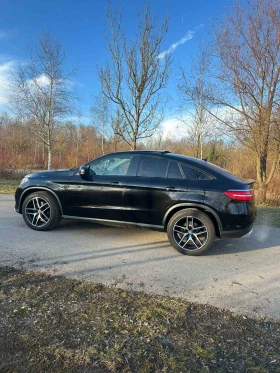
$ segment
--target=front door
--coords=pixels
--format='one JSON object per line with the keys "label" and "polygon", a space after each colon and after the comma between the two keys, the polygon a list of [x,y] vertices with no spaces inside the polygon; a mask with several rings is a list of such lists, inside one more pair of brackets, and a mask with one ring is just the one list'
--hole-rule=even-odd
{"label": "front door", "polygon": [[131,166],[132,155],[113,155],[111,156],[105,156],[92,162],[89,166],[89,171],[88,180],[83,180],[78,173],[70,179],[68,189],[67,202],[64,214],[66,215],[116,221],[123,221],[123,196]]}

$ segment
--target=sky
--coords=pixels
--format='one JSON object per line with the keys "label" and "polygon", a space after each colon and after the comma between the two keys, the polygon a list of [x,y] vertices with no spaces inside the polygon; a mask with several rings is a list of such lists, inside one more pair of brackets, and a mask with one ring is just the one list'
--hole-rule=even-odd
{"label": "sky", "polygon": [[[41,32],[49,31],[53,37],[59,39],[67,53],[67,61],[69,67],[76,67],[75,85],[79,101],[77,105],[77,114],[86,122],[90,122],[90,108],[99,90],[99,84],[96,69],[97,64],[101,65],[105,62],[107,55],[104,33],[107,25],[106,20],[107,0],[1,0],[0,25],[0,112],[8,110],[6,89],[9,73],[19,62],[24,62],[27,57],[27,47],[36,41]],[[179,66],[188,66],[191,58],[196,52],[199,40],[207,38],[209,28],[213,20],[222,18],[223,14],[228,12],[234,0],[150,0],[151,10],[160,20],[170,13],[170,30],[165,40],[163,53],[169,53],[173,55],[172,78],[167,88],[169,96],[176,97],[176,81]],[[127,36],[135,36],[137,16],[146,1],[118,0],[124,11],[124,28]],[[173,120],[171,110],[166,120]]]}

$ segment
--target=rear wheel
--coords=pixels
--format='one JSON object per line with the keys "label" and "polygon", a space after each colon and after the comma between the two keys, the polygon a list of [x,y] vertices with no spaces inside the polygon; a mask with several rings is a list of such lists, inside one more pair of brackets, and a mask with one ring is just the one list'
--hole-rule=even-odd
{"label": "rear wheel", "polygon": [[46,192],[39,191],[31,194],[27,196],[23,203],[22,208],[22,212],[23,218],[26,224],[31,228],[35,230],[43,231],[50,230],[56,227],[61,219],[61,214],[60,209],[56,200],[50,193]]}
{"label": "rear wheel", "polygon": [[172,245],[176,250],[185,255],[197,256],[203,254],[212,246],[215,236],[215,229],[212,220],[204,213],[198,210],[190,209],[185,209],[178,212],[172,216],[168,223],[167,232],[169,240]]}

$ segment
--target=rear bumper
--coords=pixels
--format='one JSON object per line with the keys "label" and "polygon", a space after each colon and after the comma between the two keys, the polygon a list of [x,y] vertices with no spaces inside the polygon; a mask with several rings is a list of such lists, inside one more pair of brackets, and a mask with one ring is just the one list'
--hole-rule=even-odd
{"label": "rear bumper", "polygon": [[252,234],[253,228],[253,224],[248,227],[243,229],[229,231],[225,231],[221,232],[221,239],[232,238],[248,237]]}

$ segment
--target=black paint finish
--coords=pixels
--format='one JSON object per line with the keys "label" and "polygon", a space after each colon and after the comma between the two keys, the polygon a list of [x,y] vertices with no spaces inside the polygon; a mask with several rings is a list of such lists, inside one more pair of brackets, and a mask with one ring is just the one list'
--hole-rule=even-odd
{"label": "black paint finish", "polygon": [[[100,157],[98,161],[105,159],[109,161],[116,155],[132,155],[132,160],[126,175],[95,175],[89,175],[82,179],[77,169],[39,172],[27,176],[18,188],[15,195],[16,204],[15,208],[17,212],[21,213],[22,204],[27,195],[35,191],[42,190],[49,191],[56,199],[60,207],[63,216],[97,220],[101,223],[107,224],[136,225],[149,228],[163,230],[173,213],[184,208],[193,208],[202,210],[210,216],[216,227],[216,234],[221,237],[239,237],[250,231],[256,217],[256,210],[254,202],[236,201],[232,200],[223,193],[228,190],[251,190],[252,182],[243,181],[226,171],[199,159],[158,151],[135,151],[116,153]],[[162,168],[156,172],[157,177],[149,176],[136,176],[140,173],[144,174],[143,165],[156,164],[155,158],[167,161],[158,161]],[[201,179],[194,180],[186,178],[180,165],[190,166]],[[95,160],[84,165],[88,170]],[[203,175],[208,175],[208,179],[203,179]],[[167,177],[172,174],[176,177]]]}

